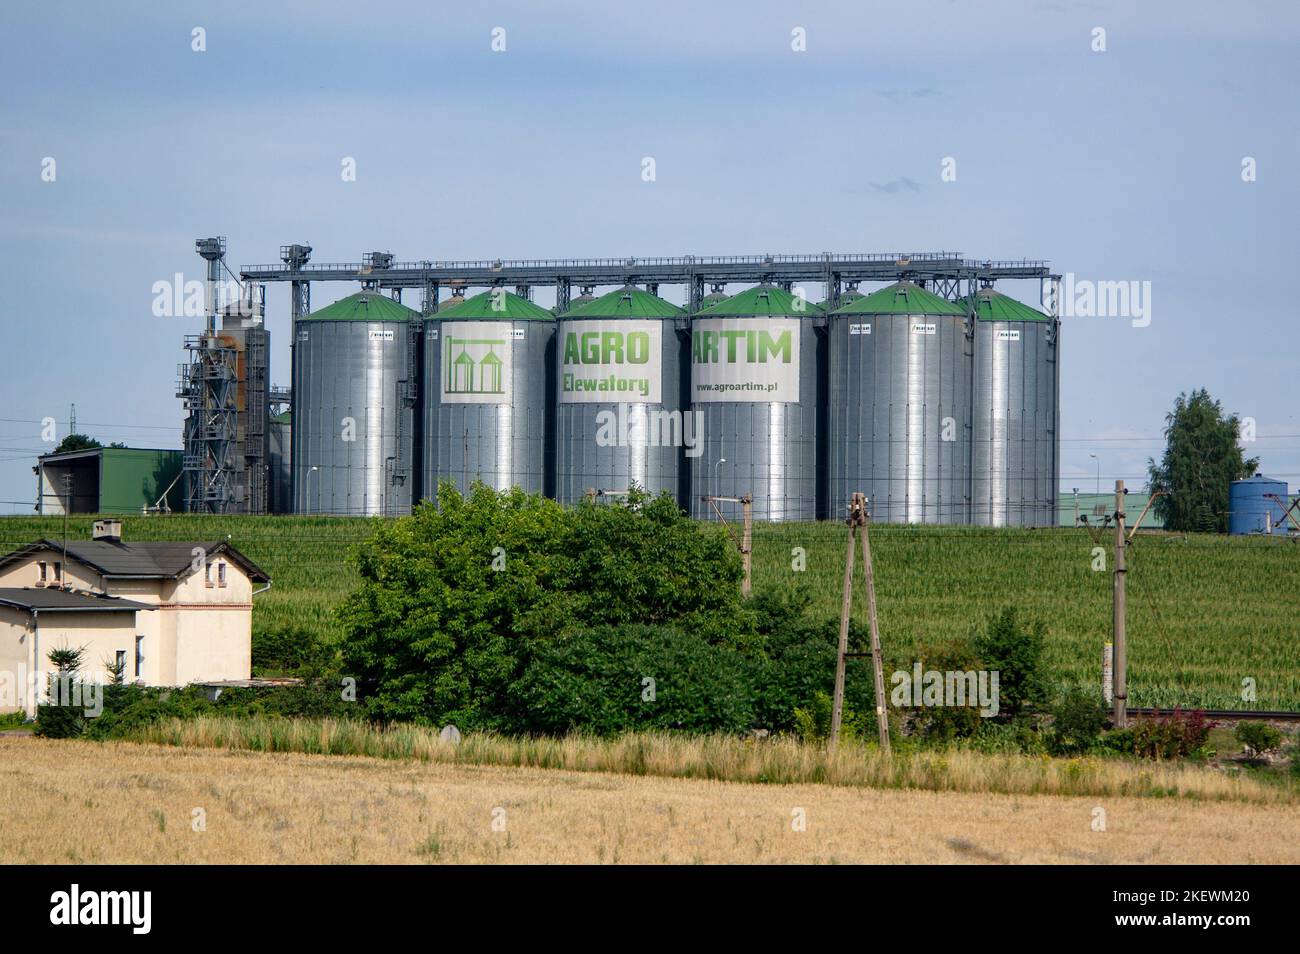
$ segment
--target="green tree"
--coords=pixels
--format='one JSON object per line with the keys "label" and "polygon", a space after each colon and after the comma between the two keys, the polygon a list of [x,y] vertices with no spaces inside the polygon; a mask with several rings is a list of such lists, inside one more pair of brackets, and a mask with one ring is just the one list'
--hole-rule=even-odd
{"label": "green tree", "polygon": [[1041,621],[1030,624],[1023,624],[1015,607],[1008,607],[991,618],[984,629],[974,635],[973,647],[985,669],[999,672],[999,721],[1011,721],[1022,714],[1040,707],[1047,701],[1047,680],[1044,668],[1045,629]]}
{"label": "green tree", "polygon": [[84,434],[69,434],[58,444],[53,453],[62,453],[88,449],[99,448],[103,446],[99,441]]}
{"label": "green tree", "polygon": [[586,503],[571,509],[517,489],[500,493],[477,483],[466,496],[444,483],[436,504],[422,503],[412,515],[381,526],[357,555],[362,583],[340,610],[347,636],[342,649],[342,674],[357,679],[358,699],[375,718],[513,730],[527,720],[510,706],[510,687],[544,644],[581,630],[630,624],[672,625],[709,644],[730,643],[741,637],[740,559],[722,529],[701,527],[681,513],[669,498],[633,494],[625,505]]}
{"label": "green tree", "polygon": [[1172,411],[1166,417],[1166,448],[1160,463],[1149,458],[1150,491],[1163,491],[1152,507],[1167,529],[1178,531],[1226,532],[1229,511],[1228,496],[1231,481],[1251,476],[1258,468],[1258,458],[1246,459],[1238,443],[1240,422],[1236,414],[1225,416],[1221,404],[1213,399],[1205,389],[1179,395]]}

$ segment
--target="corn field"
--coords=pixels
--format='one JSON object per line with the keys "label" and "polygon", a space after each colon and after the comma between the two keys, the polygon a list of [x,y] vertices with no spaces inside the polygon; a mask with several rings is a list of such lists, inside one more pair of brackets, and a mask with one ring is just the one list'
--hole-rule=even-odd
{"label": "corn field", "polygon": [[[1127,581],[1130,703],[1134,705],[1300,710],[1300,547],[1282,538],[1140,534],[1129,549]],[[1009,604],[1047,625],[1049,666],[1061,682],[1098,687],[1103,644],[1111,637],[1112,533],[1095,540],[1083,529],[1024,530],[881,526],[870,529],[882,641],[887,659],[904,662],[918,645],[967,635],[990,614]],[[328,639],[341,638],[333,610],[358,580],[348,554],[371,533],[375,521],[355,518],[166,515],[126,519],[127,540],[211,540],[226,537],[272,576],[273,588],[255,599],[254,629],[261,632],[292,626],[315,630]],[[815,618],[838,618],[847,530],[836,523],[760,525],[754,531],[754,587],[796,588],[808,594]],[[53,517],[0,517],[0,553],[40,538],[60,539],[63,520]],[[854,587],[856,619],[866,622],[866,601],[859,563]],[[69,519],[69,539],[89,539],[91,517]],[[1253,685],[1254,701],[1242,696]]]}

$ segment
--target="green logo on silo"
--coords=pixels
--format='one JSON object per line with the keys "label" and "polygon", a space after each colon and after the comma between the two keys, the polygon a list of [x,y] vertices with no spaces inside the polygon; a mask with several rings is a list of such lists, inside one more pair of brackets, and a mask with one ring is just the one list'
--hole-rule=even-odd
{"label": "green logo on silo", "polygon": [[760,363],[777,362],[788,364],[792,361],[793,349],[793,334],[789,329],[774,333],[765,329],[695,329],[692,334],[693,361],[697,364],[726,363]]}
{"label": "green logo on silo", "polygon": [[505,390],[502,359],[496,352],[497,348],[505,349],[508,342],[504,339],[460,338],[447,334],[444,341],[445,394],[503,394]]}

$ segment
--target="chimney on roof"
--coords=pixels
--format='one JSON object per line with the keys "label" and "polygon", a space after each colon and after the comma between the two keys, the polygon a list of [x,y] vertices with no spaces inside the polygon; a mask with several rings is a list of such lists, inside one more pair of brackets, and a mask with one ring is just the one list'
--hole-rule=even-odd
{"label": "chimney on roof", "polygon": [[108,520],[95,520],[92,527],[92,540],[101,540],[109,542],[120,542],[122,537],[122,524],[120,520],[112,519]]}

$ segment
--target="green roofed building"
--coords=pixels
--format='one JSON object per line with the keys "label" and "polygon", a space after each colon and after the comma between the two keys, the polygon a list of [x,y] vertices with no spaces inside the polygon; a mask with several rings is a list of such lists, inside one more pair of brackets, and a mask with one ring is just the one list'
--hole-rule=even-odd
{"label": "green roofed building", "polygon": [[497,288],[464,300],[450,307],[440,309],[434,317],[439,321],[452,320],[554,320],[554,314],[519,295]]}
{"label": "green roofed building", "polygon": [[561,317],[567,318],[666,318],[685,314],[684,309],[646,291],[630,285],[607,293],[591,301],[571,309]]}
{"label": "green roofed building", "polygon": [[693,410],[702,424],[704,447],[691,474],[690,512],[698,518],[709,519],[733,515],[734,504],[714,505],[707,497],[741,498],[751,494],[753,519],[760,522],[811,521],[818,517],[818,444],[824,423],[817,407],[822,364],[813,320],[825,315],[822,307],[776,285],[759,284],[706,307],[692,317],[690,392]]}
{"label": "green roofed building", "polygon": [[957,303],[965,309],[970,309],[974,300],[977,318],[982,321],[1000,321],[1023,322],[1027,321],[1048,322],[1052,320],[1048,315],[992,288],[982,288],[973,296],[967,296]]}
{"label": "green roofed building", "polygon": [[300,321],[322,322],[331,321],[389,322],[404,322],[421,317],[418,312],[375,290],[364,290],[334,302],[300,319]]}
{"label": "green roofed building", "polygon": [[698,312],[697,317],[742,317],[765,316],[798,317],[823,314],[823,310],[820,306],[780,287],[769,285],[759,285],[729,297]]}
{"label": "green roofed building", "polygon": [[892,315],[966,315],[965,309],[911,282],[901,281],[850,301],[834,311],[835,315],[865,315],[869,314]]}
{"label": "green roofed building", "polygon": [[183,508],[183,492],[181,480],[182,454],[181,450],[99,447],[40,456],[33,470],[37,478],[37,497],[35,509],[38,513],[54,515],[83,513],[120,514],[140,513],[154,509],[179,510]]}

